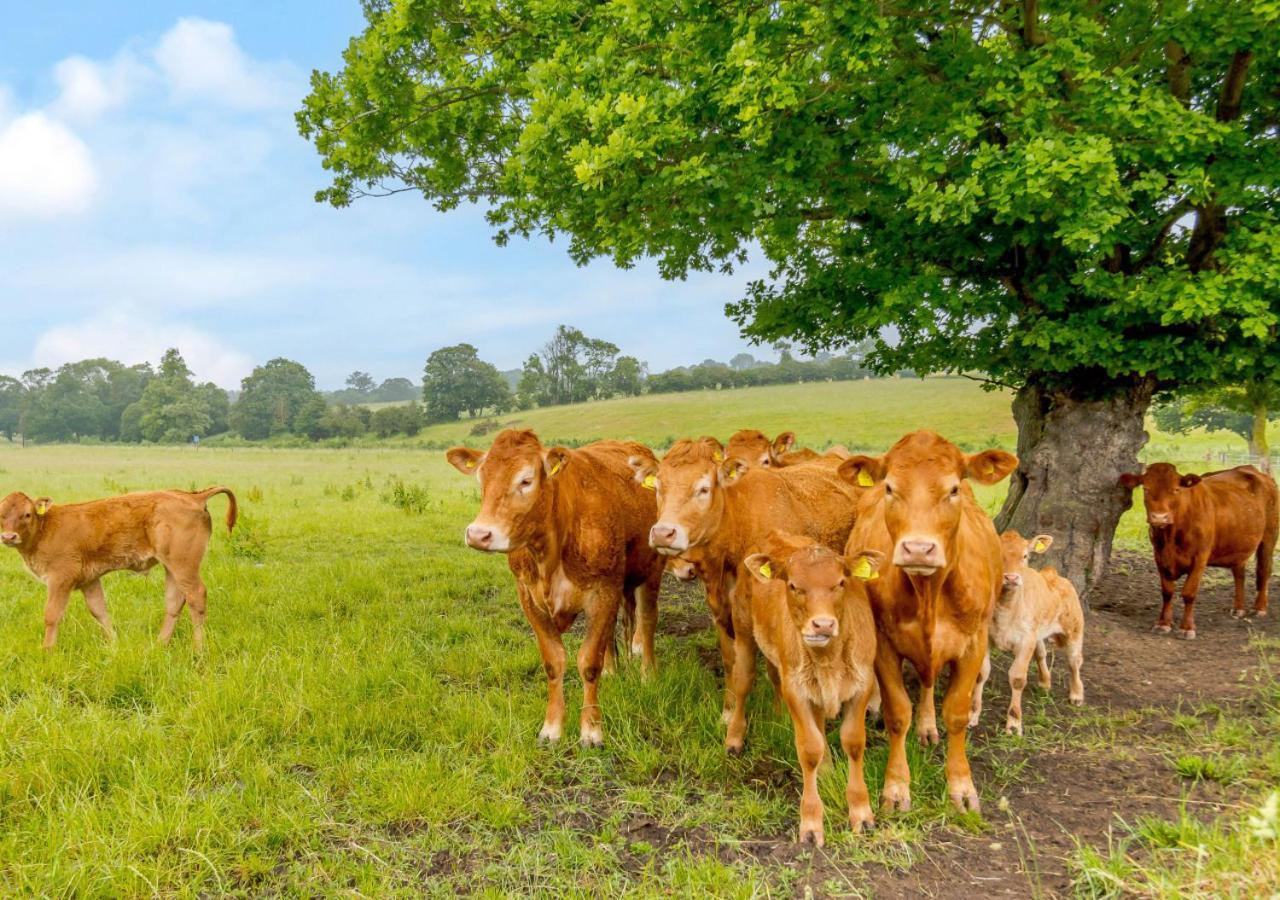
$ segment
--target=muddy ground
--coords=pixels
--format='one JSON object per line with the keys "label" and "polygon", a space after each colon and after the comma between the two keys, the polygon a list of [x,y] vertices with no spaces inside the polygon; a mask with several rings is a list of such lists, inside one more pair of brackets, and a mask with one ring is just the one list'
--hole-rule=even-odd
{"label": "muddy ground", "polygon": [[[1007,656],[999,656],[987,687],[982,723],[971,734],[975,780],[990,786],[999,767],[1024,766],[1002,793],[1006,803],[985,802],[986,832],[977,835],[951,825],[935,828],[926,840],[925,858],[905,871],[868,866],[853,879],[827,853],[802,850],[783,836],[772,836],[719,855],[797,866],[806,874],[802,892],[822,896],[838,883],[870,885],[876,897],[1014,897],[1070,895],[1073,886],[1068,861],[1080,843],[1105,848],[1110,835],[1142,815],[1177,818],[1181,804],[1208,819],[1237,801],[1238,794],[1211,781],[1192,782],[1177,774],[1167,753],[1133,753],[1129,743],[1065,739],[1059,748],[1028,750],[989,740],[1003,728],[1008,699]],[[1113,558],[1111,572],[1093,592],[1086,624],[1085,661],[1086,708],[1078,713],[1065,704],[1066,660],[1056,660],[1050,716],[1113,715],[1146,737],[1178,738],[1173,718],[1215,705],[1247,712],[1260,675],[1260,651],[1249,646],[1254,635],[1280,637],[1280,610],[1265,619],[1232,620],[1230,573],[1212,569],[1202,586],[1197,615],[1198,638],[1190,642],[1150,632],[1159,606],[1158,580],[1150,556],[1123,552]],[[659,626],[670,634],[687,634],[710,627],[698,588],[681,590],[674,582],[664,586],[664,596],[680,600],[664,603]],[[649,834],[648,839],[661,846],[675,836]],[[703,657],[708,666],[718,667],[718,655],[709,650]],[[640,832],[661,830],[656,823],[636,822]],[[697,846],[698,835],[681,835],[680,839]],[[872,730],[869,740],[883,740],[883,732]],[[1025,704],[1037,691],[1029,684]]]}

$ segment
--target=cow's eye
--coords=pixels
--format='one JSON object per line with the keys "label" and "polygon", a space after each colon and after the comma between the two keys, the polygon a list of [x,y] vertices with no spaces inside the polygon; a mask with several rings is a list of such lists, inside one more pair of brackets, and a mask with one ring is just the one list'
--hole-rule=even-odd
{"label": "cow's eye", "polygon": [[710,488],[706,485],[699,487],[696,491],[696,496],[706,496],[710,494]]}
{"label": "cow's eye", "polygon": [[530,476],[526,476],[520,480],[519,485],[522,488],[527,488],[533,485],[533,478]]}
{"label": "cow's eye", "polygon": [[891,486],[886,482],[885,485],[885,494],[888,498],[888,496],[893,496],[893,491]]}
{"label": "cow's eye", "polygon": [[959,495],[959,485],[957,484],[951,489],[950,494],[950,498],[957,498]]}

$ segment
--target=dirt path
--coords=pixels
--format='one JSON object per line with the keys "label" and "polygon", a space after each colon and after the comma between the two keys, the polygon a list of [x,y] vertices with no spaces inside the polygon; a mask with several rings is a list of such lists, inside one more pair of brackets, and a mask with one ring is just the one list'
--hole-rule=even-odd
{"label": "dirt path", "polygon": [[[978,836],[954,827],[937,828],[928,836],[924,859],[905,871],[870,867],[864,872],[876,897],[990,897],[1065,896],[1073,891],[1067,861],[1079,843],[1105,847],[1118,818],[1130,822],[1141,816],[1176,817],[1184,795],[1191,809],[1209,818],[1234,801],[1231,791],[1211,782],[1190,782],[1176,773],[1166,753],[1133,752],[1147,737],[1175,737],[1174,714],[1190,714],[1204,704],[1236,705],[1247,702],[1257,681],[1259,653],[1248,645],[1255,634],[1280,638],[1280,609],[1266,619],[1234,620],[1229,616],[1232,588],[1229,573],[1215,571],[1205,579],[1198,605],[1198,638],[1191,642],[1149,632],[1159,606],[1158,578],[1149,556],[1118,554],[1108,575],[1095,592],[1086,627],[1084,675],[1087,705],[1079,712],[1065,704],[1065,665],[1055,665],[1052,700],[1040,701],[1038,691],[1028,687],[1030,710],[1043,701],[1049,720],[1086,724],[1101,715],[1116,717],[1135,734],[1134,741],[1109,740],[1104,727],[1091,740],[1086,726],[1057,741],[1028,715],[1028,738],[1049,748],[1035,751],[998,738],[1008,701],[1007,656],[997,657],[986,693],[982,724],[972,733],[974,774],[981,785],[999,784],[998,772],[1022,765],[1003,791],[1003,801],[983,810],[988,830]],[[848,875],[820,852],[806,863],[806,885],[818,896]],[[698,607],[682,603],[663,622],[664,631],[684,635],[710,625]]]}

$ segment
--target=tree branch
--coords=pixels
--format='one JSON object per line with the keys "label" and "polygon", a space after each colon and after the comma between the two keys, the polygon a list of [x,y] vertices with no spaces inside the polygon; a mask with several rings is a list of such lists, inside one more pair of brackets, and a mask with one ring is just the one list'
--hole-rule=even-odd
{"label": "tree branch", "polygon": [[1249,50],[1238,50],[1233,56],[1227,74],[1224,79],[1217,109],[1217,121],[1222,122],[1234,121],[1240,115],[1242,95],[1249,68],[1254,54]]}
{"label": "tree branch", "polygon": [[1170,93],[1185,107],[1189,107],[1190,101],[1190,58],[1183,47],[1175,41],[1169,40],[1165,46],[1165,55],[1167,63],[1168,79]]}

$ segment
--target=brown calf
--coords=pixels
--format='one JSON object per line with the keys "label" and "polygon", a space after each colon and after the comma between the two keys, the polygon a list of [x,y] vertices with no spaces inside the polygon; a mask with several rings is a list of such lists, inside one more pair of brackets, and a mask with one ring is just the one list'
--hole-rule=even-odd
{"label": "brown calf", "polygon": [[733,434],[725,448],[725,457],[739,459],[751,467],[783,467],[824,460],[832,461],[837,464],[849,455],[844,447],[833,447],[822,455],[809,448],[794,448],[796,435],[790,431],[781,432],[772,442],[761,430],[743,429]]}
{"label": "brown calf", "polygon": [[539,740],[557,742],[563,729],[565,652],[562,636],[581,612],[587,615],[587,631],[576,660],[585,690],[580,723],[580,742],[588,747],[603,745],[597,679],[610,659],[619,607],[634,611],[634,631],[628,636],[633,654],[641,655],[645,671],[653,670],[657,596],[665,561],[648,546],[648,533],[656,517],[655,494],[633,479],[633,465],[657,460],[646,447],[633,442],[600,441],[575,450],[543,447],[532,431],[503,430],[486,453],[459,446],[448,451],[447,458],[461,473],[477,477],[481,491],[481,509],[465,532],[465,542],[474,549],[507,554],[521,605],[534,631],[548,680],[548,705]]}
{"label": "brown calf", "polygon": [[1184,609],[1178,637],[1195,638],[1194,604],[1205,567],[1231,568],[1235,585],[1232,616],[1245,616],[1244,585],[1246,565],[1251,558],[1256,561],[1256,615],[1265,616],[1268,604],[1268,585],[1280,522],[1280,499],[1274,479],[1250,465],[1202,475],[1180,475],[1171,463],[1154,463],[1139,474],[1123,474],[1119,482],[1128,489],[1142,486],[1150,537],[1161,583],[1162,607],[1153,631],[1167,633],[1172,630],[1172,599],[1180,577],[1187,575],[1182,591]]}
{"label": "brown calf", "polygon": [[877,579],[866,583],[879,629],[876,665],[890,750],[882,797],[887,808],[910,809],[910,774],[904,741],[913,709],[903,682],[902,659],[910,660],[921,680],[921,716],[917,731],[923,743],[938,741],[932,689],[938,674],[949,665],[952,676],[942,705],[948,738],[946,769],[949,795],[957,808],[980,808],[964,746],[972,697],[987,651],[988,625],[1001,585],[1000,541],[990,519],[977,504],[963,479],[969,478],[984,484],[996,484],[1017,466],[1016,456],[996,449],[968,455],[932,432],[922,431],[904,436],[882,457],[853,456],[842,465],[839,473],[853,484],[871,487],[860,500],[846,556],[870,548],[886,555]]}
{"label": "brown calf", "polygon": [[[851,526],[858,491],[825,467],[750,468],[739,459],[725,459],[723,448],[712,438],[696,441],[682,440],[673,445],[655,471],[660,514],[650,533],[650,544],[666,556],[685,556],[697,550],[712,612],[716,615],[726,679],[725,707],[731,709],[725,747],[733,754],[743,750],[746,701],[754,680],[756,646],[752,634],[748,594],[738,590],[743,560],[775,530],[797,530],[827,546],[842,549]],[[654,467],[639,467],[636,477],[642,481],[655,475]],[[725,622],[724,611],[728,610],[731,627]]]}
{"label": "brown calf", "polygon": [[0,543],[17,549],[29,571],[47,586],[44,647],[53,648],[72,590],[81,590],[88,608],[109,640],[115,638],[100,577],[118,569],[145,573],[159,563],[166,570],[166,615],[157,639],[163,644],[170,640],[184,604],[188,604],[195,648],[203,648],[207,590],[199,571],[213,529],[206,504],[211,496],[225,493],[229,502],[225,525],[230,533],[237,519],[236,496],[227,487],[211,487],[199,492],[171,491],[138,492],[111,498],[72,504],[54,504],[45,496],[34,501],[21,491],[10,494],[0,504]]}
{"label": "brown calf", "polygon": [[750,608],[754,635],[766,659],[777,669],[779,689],[792,718],[797,754],[804,777],[800,811],[800,841],[824,845],[823,806],[817,787],[817,770],[826,754],[825,722],[843,713],[840,740],[849,760],[846,795],[851,826],[856,833],[875,824],[863,771],[866,709],[875,685],[875,623],[862,580],[873,577],[881,555],[873,552],[848,559],[809,539],[774,533],[760,551],[748,556],[743,564],[755,577]]}
{"label": "brown calf", "polygon": [[[1066,648],[1070,670],[1069,703],[1084,703],[1084,689],[1080,674],[1083,657],[1084,616],[1079,597],[1073,585],[1050,567],[1039,571],[1030,567],[1028,560],[1031,553],[1042,553],[1048,550],[1054,539],[1045,533],[1030,540],[1011,530],[1001,535],[1003,570],[1003,589],[993,614],[990,633],[991,642],[1000,649],[1015,654],[1009,670],[1011,697],[1006,724],[1007,733],[1023,734],[1021,699],[1032,657],[1037,660],[1040,686],[1047,691],[1051,688],[1051,674],[1047,659],[1046,640],[1052,640],[1060,647]],[[981,711],[982,687],[991,669],[988,655],[975,693],[970,725],[976,725]]]}

